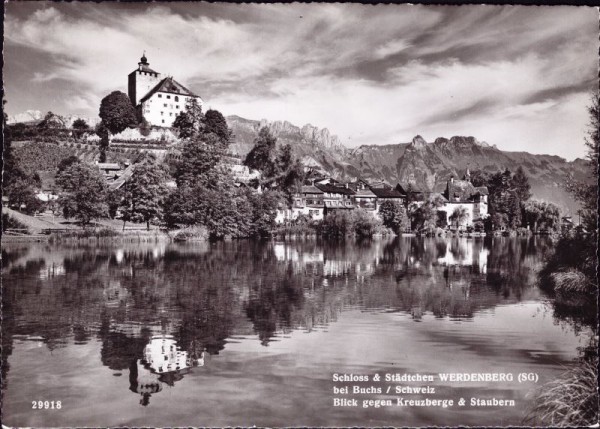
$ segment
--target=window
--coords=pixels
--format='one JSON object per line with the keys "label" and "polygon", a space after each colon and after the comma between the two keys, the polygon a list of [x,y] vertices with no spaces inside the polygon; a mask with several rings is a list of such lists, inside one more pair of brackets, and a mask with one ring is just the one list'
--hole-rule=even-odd
{"label": "window", "polygon": [[161,110],[160,114],[163,115],[163,112]]}
{"label": "window", "polygon": [[163,118],[162,123],[165,123],[165,120]]}
{"label": "window", "polygon": [[177,103],[179,101],[179,97],[177,96],[175,96],[174,99]]}
{"label": "window", "polygon": [[164,105],[165,109],[167,106],[166,102]]}
{"label": "window", "polygon": [[167,95],[166,98],[169,99],[170,99],[170,95]]}
{"label": "window", "polygon": [[171,112],[169,112],[169,115],[172,116],[174,114]]}
{"label": "window", "polygon": [[176,109],[179,109],[179,105],[176,105]]}
{"label": "window", "polygon": [[158,97],[161,98],[162,98],[162,94],[158,94]]}

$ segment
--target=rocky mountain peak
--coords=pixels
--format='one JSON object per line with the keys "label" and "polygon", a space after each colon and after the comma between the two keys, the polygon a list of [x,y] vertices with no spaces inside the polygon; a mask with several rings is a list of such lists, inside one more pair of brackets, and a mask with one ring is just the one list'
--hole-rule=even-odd
{"label": "rocky mountain peak", "polygon": [[424,148],[427,144],[427,143],[423,137],[419,135],[417,135],[412,139],[411,146],[417,149]]}

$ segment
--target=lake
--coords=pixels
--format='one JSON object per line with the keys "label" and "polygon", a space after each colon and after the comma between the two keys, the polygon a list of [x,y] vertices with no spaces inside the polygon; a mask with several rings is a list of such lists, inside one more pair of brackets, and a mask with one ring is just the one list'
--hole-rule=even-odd
{"label": "lake", "polygon": [[[538,386],[559,376],[588,342],[588,334],[554,318],[550,302],[536,286],[536,272],[552,245],[547,237],[454,239],[405,237],[367,241],[325,242],[317,240],[175,244],[119,244],[100,246],[33,244],[5,244],[2,249],[3,305],[2,369],[3,425],[14,426],[326,426],[521,425]],[[513,381],[441,381],[439,373],[490,373],[515,374]],[[397,398],[467,400],[465,407],[396,406]],[[432,382],[374,382],[374,374],[435,375]],[[514,401],[514,406],[477,407],[467,402],[470,397]],[[381,388],[381,392],[333,394],[344,387]],[[334,375],[369,376],[369,382],[334,382]],[[429,394],[394,393],[395,387],[429,387]],[[363,407],[364,400],[394,400],[394,406]],[[356,399],[358,406],[334,406],[334,398]],[[517,382],[519,373],[536,373],[538,381]]]}

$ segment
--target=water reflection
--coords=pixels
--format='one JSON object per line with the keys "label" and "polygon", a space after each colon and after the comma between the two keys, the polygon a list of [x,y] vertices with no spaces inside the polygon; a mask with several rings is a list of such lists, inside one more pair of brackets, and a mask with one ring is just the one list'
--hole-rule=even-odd
{"label": "water reflection", "polygon": [[114,372],[129,371],[129,390],[141,396],[140,404],[152,407],[151,397],[161,392],[166,385],[173,386],[196,366],[203,366],[207,356],[220,354],[239,338],[248,338],[266,348],[285,341],[292,331],[323,332],[346,311],[352,311],[405,314],[420,325],[427,320],[475,320],[478,314],[501,305],[540,299],[540,292],[535,286],[535,272],[552,243],[540,238],[451,239],[398,237],[392,240],[332,243],[315,240],[291,242],[234,242],[192,245],[131,245],[89,247],[38,245],[2,248],[2,298],[4,315],[2,345],[2,392],[11,390],[9,368],[14,338],[38,338],[51,350],[99,343],[100,361],[104,368]]}
{"label": "water reflection", "polygon": [[140,405],[146,406],[149,404],[151,395],[160,392],[163,388],[163,384],[174,386],[175,382],[180,380],[189,372],[192,367],[204,366],[205,361],[204,350],[197,354],[194,349],[191,354],[179,348],[176,341],[169,335],[161,335],[152,337],[144,349],[143,358],[133,360],[129,370],[130,390],[141,395]]}

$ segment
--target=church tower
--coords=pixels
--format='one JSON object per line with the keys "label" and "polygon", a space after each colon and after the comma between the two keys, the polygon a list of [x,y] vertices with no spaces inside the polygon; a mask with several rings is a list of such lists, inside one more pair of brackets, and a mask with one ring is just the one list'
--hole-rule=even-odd
{"label": "church tower", "polygon": [[151,69],[144,52],[144,54],[138,64],[138,68],[128,75],[128,95],[134,107],[137,107],[141,98],[142,98],[161,81],[161,74]]}

